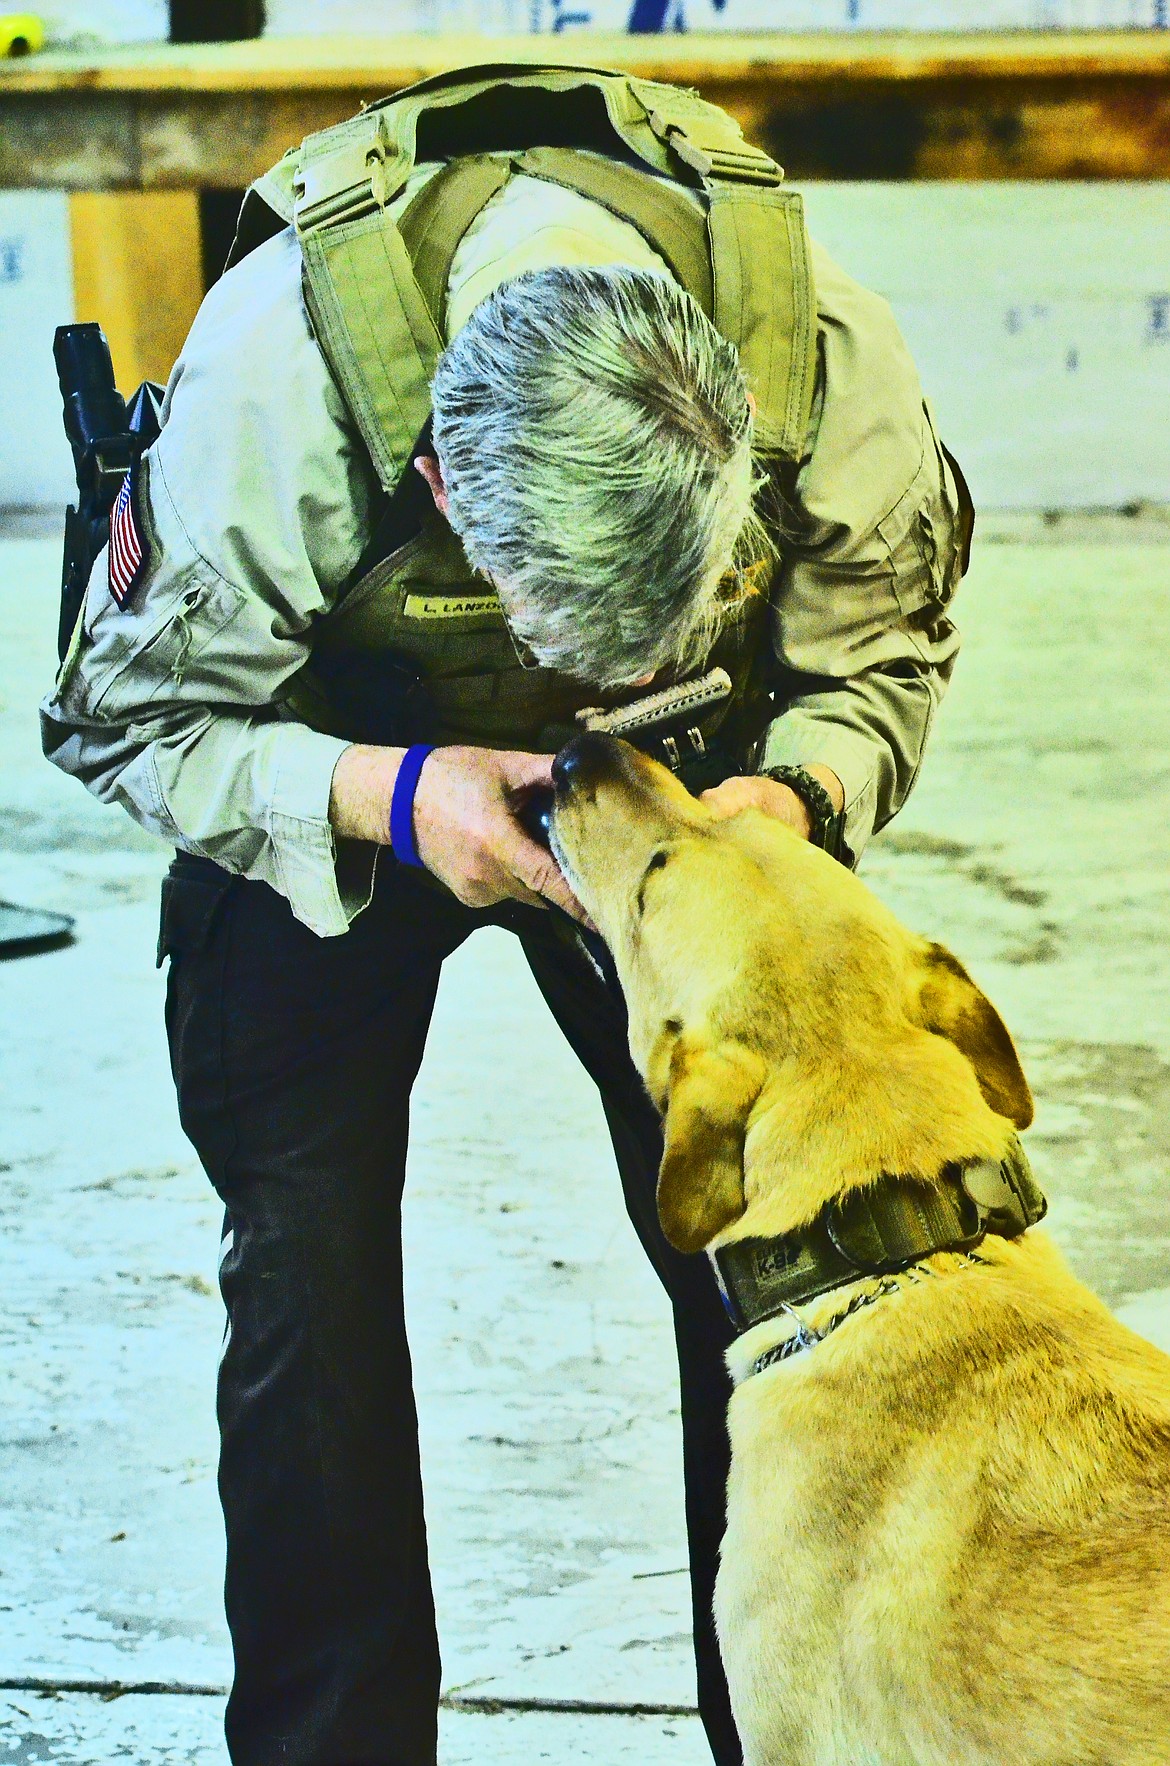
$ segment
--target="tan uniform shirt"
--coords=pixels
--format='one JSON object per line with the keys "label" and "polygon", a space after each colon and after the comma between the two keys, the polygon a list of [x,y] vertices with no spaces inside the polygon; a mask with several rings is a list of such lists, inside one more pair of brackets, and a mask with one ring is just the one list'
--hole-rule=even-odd
{"label": "tan uniform shirt", "polygon": [[[367,541],[375,488],[367,455],[311,334],[302,299],[299,248],[288,230],[255,251],[209,291],[169,383],[161,435],[144,461],[139,506],[151,553],[144,576],[122,609],[110,595],[104,554],[93,569],[79,639],[41,711],[46,754],[163,839],[280,889],[300,920],[322,935],[341,933],[370,897],[370,862],[336,847],[327,816],[332,773],[345,743],[293,721],[281,705],[283,690],[311,652],[315,621],[332,607]],[[959,503],[908,353],[886,304],[857,285],[814,247],[820,351],[819,391],[775,594],[774,644],[791,677],[792,699],[768,730],[763,764],[824,762],[846,789],[848,841],[855,855],[901,804],[911,786],[958,644],[944,611],[959,578]],[[449,279],[449,326],[458,328],[478,301],[509,276],[551,264],[624,262],[667,270],[637,230],[576,193],[518,176],[485,209],[459,247]],[[420,167],[404,200],[431,171]]]}

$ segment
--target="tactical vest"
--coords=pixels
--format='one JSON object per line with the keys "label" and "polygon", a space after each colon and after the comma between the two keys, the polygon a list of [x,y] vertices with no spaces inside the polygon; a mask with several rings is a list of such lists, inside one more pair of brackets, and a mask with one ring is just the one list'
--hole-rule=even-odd
{"label": "tactical vest", "polygon": [[[488,202],[516,174],[545,179],[591,198],[638,229],[738,352],[757,403],[756,438],[760,452],[783,465],[801,457],[812,404],[816,348],[814,296],[800,196],[781,187],[782,172],[725,113],[689,92],[600,69],[494,64],[428,79],[305,141],[253,185],[245,200],[230,264],[283,225],[295,225],[303,257],[305,301],[320,346],[363,439],[388,502],[379,530],[383,537],[316,631],[311,664],[294,683],[290,702],[299,718],[351,739],[392,742],[425,739],[544,749],[555,747],[579,726],[622,707],[621,694],[598,706],[598,690],[554,671],[523,664],[491,585],[471,569],[457,538],[435,511],[410,464],[430,418],[430,385],[444,338],[447,279],[459,241]],[[723,631],[698,682],[682,688],[683,731],[693,759],[715,738],[742,759],[767,716],[767,575]],[[388,211],[418,162],[446,161],[395,221]],[[632,705],[625,719],[636,730],[640,714]],[[665,758],[676,758],[679,744],[669,737]]]}

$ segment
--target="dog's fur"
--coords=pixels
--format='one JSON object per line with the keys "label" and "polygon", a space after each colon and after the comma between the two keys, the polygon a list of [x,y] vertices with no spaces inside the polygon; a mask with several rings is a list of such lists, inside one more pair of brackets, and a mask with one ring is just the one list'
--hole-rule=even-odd
{"label": "dog's fur", "polygon": [[[791,1332],[790,1319],[759,1324],[732,1348],[730,1507],[716,1601],[720,1640],[748,1766],[1166,1766],[1170,1759],[1170,1359],[1124,1328],[1069,1272],[1052,1244],[1035,1229],[1016,1242],[987,1237],[975,1264],[941,1253],[811,1349],[746,1378],[756,1357]],[[718,821],[658,765],[613,740],[588,736],[575,745],[558,784],[553,849],[612,950],[630,1009],[630,1051],[665,1119],[658,1206],[666,1236],[683,1251],[787,1232],[812,1219],[828,1200],[888,1173],[932,1181],[948,1162],[1001,1156],[1013,1129],[1030,1123],[1033,1104],[1011,1039],[994,1009],[950,953],[907,932],[853,875],[758,810]],[[872,1281],[826,1295],[800,1311],[816,1330]]]}

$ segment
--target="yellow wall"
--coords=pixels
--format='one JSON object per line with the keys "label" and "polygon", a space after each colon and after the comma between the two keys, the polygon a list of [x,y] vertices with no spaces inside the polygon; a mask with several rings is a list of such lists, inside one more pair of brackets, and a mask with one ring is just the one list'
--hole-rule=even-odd
{"label": "yellow wall", "polygon": [[109,340],[118,387],[127,397],[144,378],[165,382],[199,305],[203,293],[197,192],[190,191],[158,192],[84,192],[70,197],[75,319],[100,322]]}

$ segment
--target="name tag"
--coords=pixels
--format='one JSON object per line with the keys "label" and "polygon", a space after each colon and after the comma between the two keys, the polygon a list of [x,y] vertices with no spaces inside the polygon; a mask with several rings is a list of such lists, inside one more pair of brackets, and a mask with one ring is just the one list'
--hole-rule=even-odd
{"label": "name tag", "polygon": [[494,596],[481,594],[474,595],[408,594],[404,599],[403,611],[406,618],[427,621],[436,621],[486,615],[502,620],[503,616],[498,602]]}

